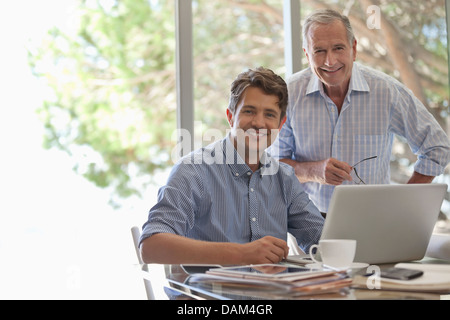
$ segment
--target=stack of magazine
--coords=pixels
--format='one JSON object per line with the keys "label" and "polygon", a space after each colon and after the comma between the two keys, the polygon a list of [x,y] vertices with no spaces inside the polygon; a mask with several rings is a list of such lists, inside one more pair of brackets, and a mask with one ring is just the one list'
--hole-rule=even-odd
{"label": "stack of magazine", "polygon": [[242,294],[253,292],[258,292],[260,295],[265,292],[271,295],[276,294],[280,296],[298,296],[322,294],[339,293],[341,289],[349,287],[352,281],[345,270],[339,271],[334,270],[314,269],[300,266],[276,264],[261,264],[253,265],[211,268],[204,273],[192,274],[189,278],[189,283],[202,284],[208,284],[221,287],[229,292],[238,292]]}

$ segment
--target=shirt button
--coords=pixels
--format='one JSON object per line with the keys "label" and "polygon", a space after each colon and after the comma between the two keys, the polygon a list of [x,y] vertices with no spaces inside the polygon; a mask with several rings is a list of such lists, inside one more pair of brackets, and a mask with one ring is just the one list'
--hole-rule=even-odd
{"label": "shirt button", "polygon": [[255,222],[256,222],[256,218],[252,218],[252,221]]}
{"label": "shirt button", "polygon": [[254,189],[253,188],[249,189],[252,191],[250,192],[254,192]]}
{"label": "shirt button", "polygon": [[251,172],[247,172],[247,174],[249,177],[252,173]]}
{"label": "shirt button", "polygon": [[238,177],[239,175],[239,173],[235,173],[235,176]]}

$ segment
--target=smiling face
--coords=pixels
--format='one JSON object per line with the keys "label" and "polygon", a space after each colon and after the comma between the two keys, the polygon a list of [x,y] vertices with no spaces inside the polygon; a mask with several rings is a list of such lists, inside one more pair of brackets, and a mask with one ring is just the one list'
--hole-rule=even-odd
{"label": "smiling face", "polygon": [[[227,108],[227,116],[231,129],[230,135],[235,147],[249,166],[259,166],[259,159],[263,151],[272,144],[285,121],[286,117],[281,118],[281,110],[278,104],[280,99],[275,95],[266,95],[260,88],[254,87],[248,87],[244,92],[236,107],[234,114]],[[241,152],[245,152],[244,156]]]}
{"label": "smiling face", "polygon": [[323,83],[328,92],[338,90],[346,93],[348,87],[352,72],[353,63],[356,58],[356,39],[351,45],[349,42],[346,29],[344,25],[341,21],[334,21],[333,23],[327,24],[317,24],[311,27],[308,34],[308,48],[304,49],[307,58],[311,68]]}

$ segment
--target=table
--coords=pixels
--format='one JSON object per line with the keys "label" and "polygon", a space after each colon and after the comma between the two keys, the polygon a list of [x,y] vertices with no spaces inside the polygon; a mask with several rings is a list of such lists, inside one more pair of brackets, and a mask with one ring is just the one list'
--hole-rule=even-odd
{"label": "table", "polygon": [[[190,282],[190,274],[180,265],[165,265],[166,284],[164,290],[170,300],[258,300],[262,299],[267,300],[412,300],[450,300],[450,290],[448,294],[392,291],[346,288],[340,290],[334,293],[305,296],[294,296],[290,294],[273,292],[273,290],[250,290],[245,288],[237,289],[231,289],[218,284],[200,284]],[[446,261],[432,258],[425,258],[414,263],[450,264],[450,261]],[[366,270],[357,270],[354,274],[350,273],[350,277],[357,274],[363,274]],[[393,264],[380,265],[381,269],[392,267]]]}

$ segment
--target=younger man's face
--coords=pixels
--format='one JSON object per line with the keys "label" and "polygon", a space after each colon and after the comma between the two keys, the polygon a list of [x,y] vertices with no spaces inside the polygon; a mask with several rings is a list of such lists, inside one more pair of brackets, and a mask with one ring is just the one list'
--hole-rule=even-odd
{"label": "younger man's face", "polygon": [[241,99],[236,107],[234,116],[227,108],[227,116],[231,129],[231,137],[237,149],[245,148],[245,160],[252,159],[258,163],[250,163],[255,164],[259,163],[259,157],[265,149],[269,147],[274,142],[279,131],[286,120],[286,116],[281,120],[281,110],[278,104],[279,100],[277,96],[265,94],[261,89],[254,87],[249,87],[245,90]]}

